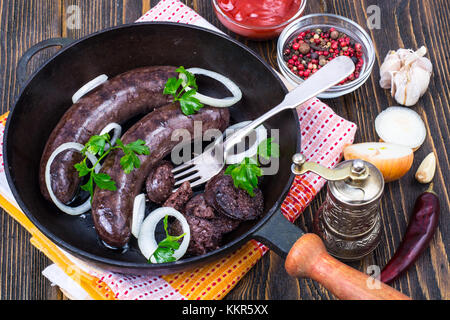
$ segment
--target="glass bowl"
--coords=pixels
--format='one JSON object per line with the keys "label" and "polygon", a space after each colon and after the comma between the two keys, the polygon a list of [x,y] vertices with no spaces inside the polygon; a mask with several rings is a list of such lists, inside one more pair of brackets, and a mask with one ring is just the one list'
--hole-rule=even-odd
{"label": "glass bowl", "polygon": [[361,44],[363,54],[362,58],[364,62],[358,78],[342,85],[337,85],[318,95],[318,98],[333,98],[341,96],[351,92],[360,87],[369,78],[373,68],[375,60],[375,52],[373,43],[370,37],[362,27],[350,19],[338,15],[330,14],[312,14],[300,18],[294,21],[283,30],[278,40],[277,47],[277,61],[281,72],[289,82],[295,86],[302,83],[304,80],[289,69],[283,58],[283,54],[285,45],[292,41],[301,32],[309,29],[324,28],[329,28],[334,27],[337,31],[345,33],[354,41]]}
{"label": "glass bowl", "polygon": [[288,24],[297,19],[302,15],[306,5],[307,0],[301,0],[298,11],[292,17],[285,21],[277,25],[263,26],[245,25],[247,24],[240,23],[230,18],[221,8],[218,3],[218,0],[212,0],[213,7],[216,15],[220,22],[227,28],[233,32],[247,38],[254,40],[264,40],[271,39],[277,37]]}

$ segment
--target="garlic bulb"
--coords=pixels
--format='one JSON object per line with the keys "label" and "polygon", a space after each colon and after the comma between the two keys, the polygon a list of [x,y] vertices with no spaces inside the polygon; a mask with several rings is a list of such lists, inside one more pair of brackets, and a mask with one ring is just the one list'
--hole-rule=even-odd
{"label": "garlic bulb", "polygon": [[387,54],[383,63],[380,68],[380,86],[385,89],[391,89],[391,94],[396,100],[399,103],[406,106],[413,106],[426,91],[428,87],[432,71],[432,65],[430,60],[424,57],[427,51],[426,47],[422,46],[419,50],[415,51],[401,48],[396,51],[391,50]]}

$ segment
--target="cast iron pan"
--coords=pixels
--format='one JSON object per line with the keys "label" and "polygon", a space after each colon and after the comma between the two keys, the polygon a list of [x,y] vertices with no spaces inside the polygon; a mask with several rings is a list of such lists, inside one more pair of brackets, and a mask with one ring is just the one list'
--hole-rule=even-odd
{"label": "cast iron pan", "polygon": [[[25,54],[18,67],[18,79],[24,81],[27,61],[37,52],[48,46],[59,45],[64,47],[35,73],[24,85],[19,97],[8,118],[4,138],[4,155],[6,175],[15,198],[26,215],[44,234],[60,247],[66,249],[77,257],[103,268],[125,273],[158,275],[183,271],[219,258],[236,249],[250,239],[260,240],[283,257],[291,250],[286,263],[287,272],[295,276],[307,276],[324,283],[339,297],[346,298],[364,290],[366,276],[328,256],[319,238],[315,235],[305,234],[281,215],[280,207],[292,183],[291,158],[300,148],[299,122],[295,111],[284,111],[264,124],[269,128],[280,129],[280,169],[276,175],[265,177],[261,186],[265,201],[265,215],[257,221],[245,223],[236,231],[228,235],[223,246],[219,249],[201,256],[187,258],[172,263],[148,264],[138,249],[135,239],[130,242],[129,249],[123,252],[114,251],[101,244],[94,228],[90,214],[75,217],[58,212],[55,206],[42,197],[39,190],[38,173],[40,158],[45,144],[50,133],[64,113],[72,105],[71,97],[75,91],[88,81],[101,74],[111,77],[134,68],[151,65],[168,65],[207,68],[228,76],[240,87],[243,93],[243,99],[231,109],[232,123],[254,119],[282,101],[287,90],[272,68],[253,52],[238,42],[220,34],[199,27],[169,23],[138,23],[111,28],[72,42],[67,39],[51,39],[35,45]],[[204,80],[199,83],[202,92],[213,95],[225,95],[227,91],[217,82]],[[383,290],[366,294],[368,298],[382,295],[395,298],[398,292],[386,286]],[[339,265],[342,274],[332,279],[314,269],[321,264],[329,273],[336,271],[335,266]]]}

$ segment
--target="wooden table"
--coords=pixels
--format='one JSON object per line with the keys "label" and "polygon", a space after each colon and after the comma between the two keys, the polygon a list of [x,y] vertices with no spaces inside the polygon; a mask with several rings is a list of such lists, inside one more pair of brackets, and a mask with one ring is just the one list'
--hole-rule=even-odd
{"label": "wooden table", "polygon": [[[367,30],[374,40],[376,52],[376,62],[371,78],[358,90],[343,97],[326,101],[338,114],[356,123],[359,128],[356,135],[356,142],[376,141],[377,137],[374,129],[373,121],[377,114],[389,106],[397,104],[387,91],[379,87],[379,68],[388,50],[402,47],[415,49],[424,44],[429,50],[429,55],[434,67],[433,76],[428,90],[413,108],[422,116],[427,126],[427,137],[425,143],[416,153],[412,170],[399,181],[387,184],[381,205],[383,233],[380,245],[373,254],[351,265],[364,272],[369,265],[384,266],[393,254],[405,231],[415,199],[426,187],[414,181],[414,173],[422,159],[431,151],[435,151],[439,162],[434,182],[441,201],[441,215],[439,227],[429,247],[405,275],[392,284],[395,288],[415,299],[450,299],[449,246],[450,242],[449,157],[447,144],[450,136],[449,55],[450,49],[449,34],[450,6],[447,0],[384,1],[328,0],[323,1],[309,0],[306,9],[306,13],[328,12],[345,16],[364,26],[373,12],[368,7],[377,4],[381,11],[381,29]],[[17,61],[28,48],[40,41],[54,37],[79,38],[101,29],[134,21],[158,2],[158,0],[103,0],[99,1],[77,0],[1,0],[0,5],[0,102],[3,114],[11,107],[18,95],[20,89],[16,77]],[[28,233],[5,212],[0,215],[0,299],[64,299],[63,295],[42,276],[41,271],[51,262],[30,244]],[[267,253],[225,299],[335,299],[328,291],[312,280],[299,280],[289,277],[283,267],[284,261],[273,253]],[[252,42],[232,34],[221,25],[214,14],[209,0],[183,0],[213,24],[253,49],[276,67],[276,41]],[[311,231],[311,218],[324,199],[324,189],[296,223],[306,229]],[[67,22],[70,5],[76,5],[81,9],[81,29],[70,29]],[[35,56],[29,67],[31,72],[55,53],[59,49],[51,48]]]}

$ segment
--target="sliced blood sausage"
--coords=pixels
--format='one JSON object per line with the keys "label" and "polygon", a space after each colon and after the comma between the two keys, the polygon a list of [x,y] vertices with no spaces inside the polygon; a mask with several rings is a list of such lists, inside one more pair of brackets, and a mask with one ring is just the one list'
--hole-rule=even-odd
{"label": "sliced blood sausage", "polygon": [[241,220],[252,220],[258,218],[263,213],[264,205],[262,191],[259,189],[255,189],[253,198],[246,191],[235,187],[233,183],[232,177],[221,172],[208,182],[205,188],[205,198],[208,204],[221,213],[231,218]]}
{"label": "sliced blood sausage", "polygon": [[[219,248],[223,233],[217,232],[217,228],[215,227],[214,220],[209,220],[201,218],[191,215],[185,215],[187,221],[189,226],[191,235],[187,253],[191,255],[201,255]],[[182,228],[180,223],[177,220],[170,224],[170,229],[169,234],[174,235],[179,235],[183,233]]]}
{"label": "sliced blood sausage", "polygon": [[92,215],[96,229],[101,239],[109,245],[117,247],[121,247],[128,242],[130,235],[130,223],[134,198],[140,192],[151,169],[171,152],[174,147],[180,142],[172,138],[172,134],[178,129],[185,130],[190,133],[190,137],[194,139],[194,122],[202,122],[202,133],[210,129],[218,129],[222,131],[228,127],[229,121],[229,112],[227,108],[217,108],[205,107],[195,114],[187,116],[182,113],[179,104],[175,103],[157,109],[147,115],[130,128],[122,137],[122,142],[126,144],[140,139],[144,140],[150,151],[150,155],[142,155],[138,156],[141,162],[140,167],[127,174],[123,172],[120,163],[120,159],[123,155],[122,150],[116,149],[107,156],[100,172],[108,174],[116,183],[117,190],[113,191],[97,188],[94,192],[92,204]]}
{"label": "sliced blood sausage", "polygon": [[240,223],[240,220],[232,219],[214,210],[214,208],[208,205],[206,201],[204,193],[199,193],[192,198],[185,206],[185,215],[193,215],[199,218],[213,220],[215,227],[219,233],[227,233],[232,231],[237,228]]}
{"label": "sliced blood sausage", "polygon": [[[45,182],[45,168],[49,158],[55,149],[62,144],[68,142],[86,143],[92,135],[99,134],[108,123],[115,122],[121,124],[136,116],[144,115],[156,108],[165,105],[171,101],[171,96],[163,94],[164,85],[169,77],[176,77],[175,67],[169,66],[153,66],[134,69],[110,79],[83,97],[68,109],[50,135],[43,152],[40,165],[40,187],[42,195],[50,201],[50,197]],[[82,160],[82,156],[77,152],[68,150],[56,157],[51,166],[51,186],[57,198],[64,203],[70,202],[75,195],[80,183],[80,179],[73,165]]]}
{"label": "sliced blood sausage", "polygon": [[187,203],[185,207],[185,211],[187,215],[192,215],[196,216],[200,218],[208,219],[212,219],[216,217],[216,215],[213,208],[211,207],[207,204],[203,193],[200,193],[195,196]]}
{"label": "sliced blood sausage", "polygon": [[[193,255],[200,255],[216,249],[220,246],[224,234],[232,231],[237,228],[241,221],[229,218],[217,212],[207,204],[204,197],[204,193],[200,193],[193,197],[186,205],[184,215],[190,227],[191,237],[187,253]],[[170,234],[174,235],[178,235],[182,233],[182,229],[180,224],[177,220],[171,223]]]}
{"label": "sliced blood sausage", "polygon": [[189,182],[187,181],[183,183],[182,183],[178,189],[173,193],[170,195],[168,199],[164,202],[163,206],[166,207],[171,207],[181,212],[184,211],[184,208],[189,199],[192,197],[193,193],[192,189]]}
{"label": "sliced blood sausage", "polygon": [[160,204],[164,203],[171,195],[175,183],[174,174],[172,173],[173,165],[168,161],[162,160],[158,165],[153,168],[149,174],[146,180],[146,190],[148,198],[153,202]]}

